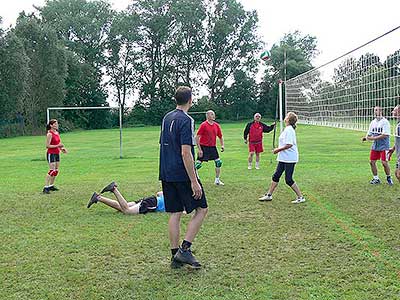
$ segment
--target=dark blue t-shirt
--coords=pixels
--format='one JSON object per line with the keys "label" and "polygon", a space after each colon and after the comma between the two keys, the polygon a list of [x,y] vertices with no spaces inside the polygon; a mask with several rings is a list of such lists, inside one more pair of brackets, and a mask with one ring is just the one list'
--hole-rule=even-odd
{"label": "dark blue t-shirt", "polygon": [[160,180],[168,182],[180,182],[191,181],[186,171],[183,161],[181,147],[183,145],[191,145],[191,151],[194,159],[194,147],[195,143],[194,128],[194,120],[188,114],[181,110],[177,109],[168,113],[164,116],[161,128],[160,143],[160,153],[159,176]]}

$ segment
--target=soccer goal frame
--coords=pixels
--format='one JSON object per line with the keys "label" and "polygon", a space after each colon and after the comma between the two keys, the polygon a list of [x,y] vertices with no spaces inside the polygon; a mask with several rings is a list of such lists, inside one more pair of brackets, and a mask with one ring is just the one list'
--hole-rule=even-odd
{"label": "soccer goal frame", "polygon": [[98,107],[48,107],[47,110],[47,124],[49,123],[50,119],[50,111],[61,110],[97,110],[114,109],[118,109],[119,111],[119,133],[120,137],[119,141],[120,147],[120,154],[119,158],[121,159],[123,158],[122,133],[122,106],[112,107],[111,106],[107,107],[100,106]]}

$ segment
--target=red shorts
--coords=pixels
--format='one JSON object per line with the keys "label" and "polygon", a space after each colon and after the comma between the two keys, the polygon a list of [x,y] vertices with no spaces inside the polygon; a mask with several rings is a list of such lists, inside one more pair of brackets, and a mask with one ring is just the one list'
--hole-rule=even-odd
{"label": "red shorts", "polygon": [[388,151],[386,150],[381,151],[371,150],[370,153],[370,160],[373,161],[379,160],[384,161],[388,161]]}
{"label": "red shorts", "polygon": [[255,144],[249,143],[249,152],[254,152],[259,153],[263,152],[263,145],[264,144],[260,143]]}

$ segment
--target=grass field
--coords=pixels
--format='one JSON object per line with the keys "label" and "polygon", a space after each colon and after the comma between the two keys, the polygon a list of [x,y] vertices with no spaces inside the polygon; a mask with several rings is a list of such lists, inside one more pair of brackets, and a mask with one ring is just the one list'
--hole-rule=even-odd
{"label": "grass field", "polygon": [[[386,185],[370,186],[369,144],[360,142],[361,132],[301,125],[297,131],[300,159],[295,172],[295,179],[308,201],[299,205],[293,205],[294,194],[282,181],[272,202],[262,203],[256,199],[264,193],[276,165],[269,152],[263,153],[261,170],[247,170],[247,149],[242,140],[243,124],[222,124],[227,150],[221,155],[224,162],[221,179],[226,183],[222,188],[213,185],[213,164],[206,164],[200,171],[210,208],[204,224],[193,245],[195,254],[205,267],[200,271],[170,270],[170,255],[167,232],[167,214],[160,213],[135,216],[125,216],[99,203],[87,210],[86,205],[93,191],[98,191],[112,180],[116,180],[124,196],[133,200],[160,190],[158,179],[158,127],[135,128],[124,130],[124,159],[119,159],[118,130],[105,130],[77,132],[62,135],[62,140],[70,152],[63,156],[57,185],[61,190],[50,195],[41,194],[47,167],[44,152],[44,137],[23,137],[0,140],[0,238],[0,299],[190,299],[238,299],[400,299],[400,183],[396,181],[393,187]],[[272,135],[267,135],[265,148],[270,149]],[[378,166],[380,174],[384,180],[382,167]],[[184,216],[184,227],[190,217]]]}

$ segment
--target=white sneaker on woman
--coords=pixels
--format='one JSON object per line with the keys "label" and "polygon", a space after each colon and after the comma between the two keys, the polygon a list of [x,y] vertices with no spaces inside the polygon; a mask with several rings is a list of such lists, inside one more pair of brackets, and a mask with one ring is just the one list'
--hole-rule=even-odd
{"label": "white sneaker on woman", "polygon": [[302,203],[306,201],[304,197],[297,197],[297,199],[293,200],[292,203],[295,204]]}

